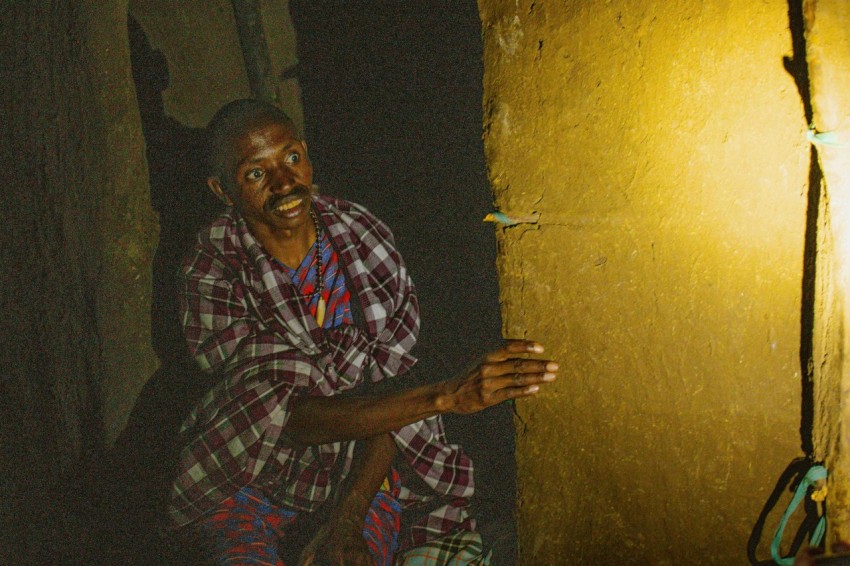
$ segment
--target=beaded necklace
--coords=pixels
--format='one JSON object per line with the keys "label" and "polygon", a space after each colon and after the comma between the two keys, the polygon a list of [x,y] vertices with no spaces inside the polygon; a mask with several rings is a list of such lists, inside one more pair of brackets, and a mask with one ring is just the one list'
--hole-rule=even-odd
{"label": "beaded necklace", "polygon": [[311,209],[310,214],[315,228],[316,236],[316,275],[317,279],[316,288],[313,293],[318,294],[318,303],[315,318],[318,326],[322,327],[324,321],[326,310],[326,303],[322,293],[324,289],[324,278],[322,258],[322,230],[320,224],[314,211]]}

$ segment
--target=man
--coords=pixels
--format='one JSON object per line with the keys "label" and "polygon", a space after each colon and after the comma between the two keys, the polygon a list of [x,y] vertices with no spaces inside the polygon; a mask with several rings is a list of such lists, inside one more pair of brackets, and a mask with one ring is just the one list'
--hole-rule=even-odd
{"label": "man", "polygon": [[446,412],[471,413],[509,399],[532,395],[556,377],[557,363],[524,357],[543,352],[539,343],[512,340],[467,374],[405,389],[381,387],[415,372],[412,351],[420,325],[415,291],[388,228],[359,205],[315,194],[306,143],[297,134],[290,119],[276,107],[252,100],[239,100],[224,106],[209,123],[209,187],[229,208],[200,235],[194,254],[184,266],[183,324],[189,347],[200,366],[215,377],[214,384],[183,426],[184,445],[169,511],[176,526],[191,525],[220,563],[281,564],[277,546],[288,548],[298,522],[321,524],[302,554],[299,563],[386,564],[413,558],[421,544],[431,546],[418,557],[486,563],[466,505],[473,492],[472,463],[458,447],[447,444],[439,415]]}

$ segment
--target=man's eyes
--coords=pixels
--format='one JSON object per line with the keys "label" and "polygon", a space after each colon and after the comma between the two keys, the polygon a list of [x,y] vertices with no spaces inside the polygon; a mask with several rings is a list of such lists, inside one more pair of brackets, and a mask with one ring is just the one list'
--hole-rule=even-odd
{"label": "man's eyes", "polygon": [[[255,168],[248,170],[245,174],[245,179],[252,181],[256,181],[264,177],[265,171],[261,168]],[[297,152],[293,152],[286,155],[285,162],[289,165],[293,165],[299,163],[301,160],[301,155]]]}

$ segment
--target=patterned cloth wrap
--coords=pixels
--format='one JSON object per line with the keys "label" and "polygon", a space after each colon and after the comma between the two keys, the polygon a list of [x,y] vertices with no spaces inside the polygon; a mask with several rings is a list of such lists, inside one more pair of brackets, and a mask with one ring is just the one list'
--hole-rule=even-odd
{"label": "patterned cloth wrap", "polygon": [[490,566],[493,552],[489,551],[485,554],[482,540],[478,532],[458,531],[411,549],[396,558],[394,562],[397,566]]}
{"label": "patterned cloth wrap", "polygon": [[[298,513],[272,504],[261,490],[248,486],[220,504],[213,512],[202,517],[196,530],[197,536],[196,543],[207,553],[206,560],[211,564],[220,565],[285,566],[279,554],[278,544],[291,538],[289,531],[298,517]],[[391,566],[398,541],[401,509],[397,499],[400,485],[398,475],[393,470],[391,482],[386,479],[371,504],[364,521],[363,536],[370,554],[376,566]]]}
{"label": "patterned cloth wrap", "polygon": [[[330,396],[370,382],[402,376],[417,362],[411,354],[420,327],[415,291],[388,227],[359,205],[317,194],[312,203],[337,254],[353,297],[362,307],[364,326],[346,325],[328,329],[320,328],[285,273],[253,237],[238,212],[230,208],[200,234],[195,250],[183,268],[185,289],[181,302],[184,329],[191,352],[202,369],[214,376],[213,385],[184,423],[181,432],[182,449],[169,507],[170,518],[177,528],[191,523],[246,486],[261,488],[274,504],[298,511],[312,511],[325,501],[350,470],[355,442],[339,442],[305,448],[291,445],[282,433],[289,415],[288,404],[293,394]],[[403,549],[443,537],[451,532],[474,530],[474,522],[466,508],[474,489],[472,463],[459,447],[447,443],[440,418],[436,416],[401,428],[392,434],[405,461],[431,491],[416,494],[402,484],[399,498],[404,510],[425,502],[434,510],[415,521],[402,544]]]}

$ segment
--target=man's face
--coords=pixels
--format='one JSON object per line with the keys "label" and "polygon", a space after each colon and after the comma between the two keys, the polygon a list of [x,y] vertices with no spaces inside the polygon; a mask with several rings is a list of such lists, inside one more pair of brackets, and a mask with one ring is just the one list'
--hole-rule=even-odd
{"label": "man's face", "polygon": [[254,233],[278,233],[282,230],[298,232],[308,225],[312,188],[312,168],[307,155],[306,143],[298,138],[288,125],[272,122],[260,123],[233,143],[231,156],[227,164],[230,185],[236,191],[226,192],[216,178],[210,179],[210,187],[223,201],[236,206]]}

